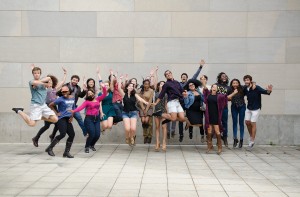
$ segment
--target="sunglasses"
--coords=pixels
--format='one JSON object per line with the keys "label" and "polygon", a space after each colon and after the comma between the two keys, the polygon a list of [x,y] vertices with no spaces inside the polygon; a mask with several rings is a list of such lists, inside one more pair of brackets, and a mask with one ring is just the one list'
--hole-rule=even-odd
{"label": "sunglasses", "polygon": [[68,93],[70,91],[62,91],[62,93]]}

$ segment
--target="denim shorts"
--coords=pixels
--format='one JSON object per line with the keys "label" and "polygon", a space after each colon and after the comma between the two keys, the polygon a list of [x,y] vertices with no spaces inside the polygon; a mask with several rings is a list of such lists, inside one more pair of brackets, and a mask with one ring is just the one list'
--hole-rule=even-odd
{"label": "denim shorts", "polygon": [[122,118],[136,118],[137,120],[138,116],[138,111],[134,111],[126,112],[122,111]]}

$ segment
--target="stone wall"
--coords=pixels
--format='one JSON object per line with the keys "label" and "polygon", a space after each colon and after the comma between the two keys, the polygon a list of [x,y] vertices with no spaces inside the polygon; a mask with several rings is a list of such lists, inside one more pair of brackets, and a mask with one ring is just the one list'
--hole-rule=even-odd
{"label": "stone wall", "polygon": [[[28,112],[30,96],[28,82],[32,77],[29,64],[34,63],[41,67],[44,75],[51,73],[62,79],[63,73],[61,69],[62,64],[68,71],[68,80],[72,74],[96,78],[96,67],[100,67],[103,78],[107,78],[110,68],[117,70],[121,73],[128,73],[130,77],[137,77],[139,81],[148,74],[152,67],[159,65],[159,78],[164,79],[163,74],[164,70],[171,69],[178,80],[182,72],[186,72],[191,77],[197,68],[199,59],[203,58],[208,62],[201,73],[208,75],[210,84],[214,83],[218,73],[224,71],[229,75],[230,79],[237,78],[241,80],[245,74],[250,74],[258,84],[264,87],[271,82],[274,86],[274,90],[271,96],[263,96],[263,106],[258,135],[263,134],[259,143],[267,144],[271,141],[277,144],[300,144],[296,134],[299,133],[300,90],[299,78],[300,68],[300,1],[293,0],[154,0],[15,0],[0,0],[0,89],[1,93],[0,104],[0,130],[1,142],[30,142],[31,137],[39,127],[32,129],[20,123],[20,118],[11,112],[12,106],[24,106]],[[107,135],[105,142],[122,142],[116,137],[123,134],[119,126],[112,130],[118,135]],[[291,136],[283,140],[282,136]]]}

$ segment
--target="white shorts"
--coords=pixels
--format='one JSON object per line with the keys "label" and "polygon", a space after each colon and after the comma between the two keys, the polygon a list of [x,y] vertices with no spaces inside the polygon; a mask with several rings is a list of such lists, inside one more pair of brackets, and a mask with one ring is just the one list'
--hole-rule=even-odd
{"label": "white shorts", "polygon": [[252,110],[246,109],[245,116],[245,121],[257,122],[260,112],[260,109],[256,110]]}
{"label": "white shorts", "polygon": [[30,104],[30,119],[35,121],[36,120],[41,120],[42,116],[43,117],[48,119],[50,115],[55,115],[54,111],[53,111],[45,104],[41,105],[37,104]]}
{"label": "white shorts", "polygon": [[167,103],[168,113],[175,113],[184,112],[184,111],[179,101],[180,100],[174,99],[176,100],[172,100]]}

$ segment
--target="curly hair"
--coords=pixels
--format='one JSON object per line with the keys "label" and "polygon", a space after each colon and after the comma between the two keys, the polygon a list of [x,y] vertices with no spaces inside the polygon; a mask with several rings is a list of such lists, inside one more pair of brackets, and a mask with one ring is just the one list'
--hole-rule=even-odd
{"label": "curly hair", "polygon": [[217,77],[217,83],[221,84],[225,83],[221,80],[221,76],[224,74],[226,75],[227,79],[225,82],[226,85],[228,85],[229,81],[229,79],[227,75],[226,74],[227,73],[221,72],[220,72]]}
{"label": "curly hair", "polygon": [[50,77],[52,81],[52,88],[55,88],[56,87],[58,83],[58,79],[54,76],[49,74],[49,75],[46,76],[49,77]]}

